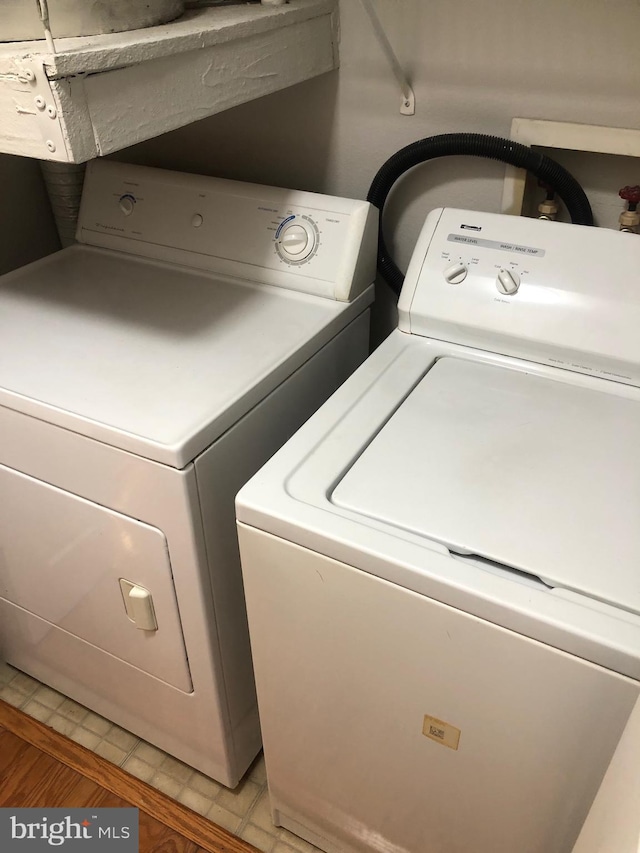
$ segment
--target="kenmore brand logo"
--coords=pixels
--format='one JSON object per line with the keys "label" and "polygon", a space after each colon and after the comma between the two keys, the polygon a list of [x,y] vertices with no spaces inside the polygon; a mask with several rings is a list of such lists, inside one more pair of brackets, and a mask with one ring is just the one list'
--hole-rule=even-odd
{"label": "kenmore brand logo", "polygon": [[0,850],[23,851],[31,853],[62,847],[66,850],[87,853],[95,850],[113,853],[138,853],[138,809],[132,808],[74,809],[53,808],[47,809],[26,808],[20,809],[0,808]]}
{"label": "kenmore brand logo", "polygon": [[469,225],[465,224],[461,224],[460,227],[461,229],[472,230],[478,232],[482,231],[482,227],[480,226]]}

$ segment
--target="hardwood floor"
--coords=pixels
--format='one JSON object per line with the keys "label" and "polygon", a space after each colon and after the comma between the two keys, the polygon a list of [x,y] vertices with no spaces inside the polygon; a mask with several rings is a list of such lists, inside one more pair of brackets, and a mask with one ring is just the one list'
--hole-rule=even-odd
{"label": "hardwood floor", "polygon": [[241,840],[102,758],[0,700],[0,807],[139,807],[139,853],[258,853],[256,848]]}

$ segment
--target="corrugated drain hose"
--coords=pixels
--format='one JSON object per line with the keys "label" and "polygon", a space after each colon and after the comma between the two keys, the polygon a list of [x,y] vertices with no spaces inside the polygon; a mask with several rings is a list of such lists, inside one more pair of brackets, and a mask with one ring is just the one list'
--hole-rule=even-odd
{"label": "corrugated drain hose", "polygon": [[551,186],[564,202],[573,224],[593,225],[593,216],[589,202],[582,188],[569,172],[552,159],[524,145],[503,138],[480,134],[466,133],[453,133],[429,137],[415,142],[398,151],[382,165],[372,183],[366,199],[380,210],[380,224],[378,248],[378,270],[396,294],[400,294],[404,277],[387,250],[382,229],[382,212],[390,190],[400,176],[418,164],[439,157],[455,155],[468,155],[502,161],[516,167],[525,169],[542,181]]}

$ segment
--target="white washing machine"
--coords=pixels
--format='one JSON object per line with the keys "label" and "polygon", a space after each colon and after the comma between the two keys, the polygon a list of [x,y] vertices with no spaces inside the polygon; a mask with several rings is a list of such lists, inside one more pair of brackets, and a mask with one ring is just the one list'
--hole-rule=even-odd
{"label": "white washing machine", "polygon": [[377,228],[377,213],[367,203],[107,162],[93,162],[88,168],[78,230],[80,243],[1,278],[0,291],[0,652],[7,661],[231,787],[236,784],[261,745],[236,537],[233,499],[238,489],[366,356]]}
{"label": "white washing machine", "polygon": [[630,234],[458,210],[437,210],[428,216],[401,293],[399,328],[240,492],[236,502],[241,553],[271,801],[275,820],[330,853],[569,853],[640,691],[640,335],[640,241]]}

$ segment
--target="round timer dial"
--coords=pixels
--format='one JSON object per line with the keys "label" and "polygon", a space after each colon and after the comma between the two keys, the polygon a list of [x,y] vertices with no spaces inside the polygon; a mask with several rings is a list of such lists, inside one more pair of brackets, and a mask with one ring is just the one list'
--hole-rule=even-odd
{"label": "round timer dial", "polygon": [[120,196],[118,204],[121,211],[126,217],[132,214],[134,210],[136,202],[136,199],[131,193],[127,193]]}
{"label": "round timer dial", "polygon": [[306,230],[301,225],[290,225],[283,229],[280,236],[280,245],[283,251],[288,254],[295,257],[305,253],[309,244],[309,237]]}
{"label": "round timer dial", "polygon": [[300,263],[308,259],[314,252],[317,247],[319,235],[317,225],[307,216],[293,216],[282,223],[276,237],[276,250],[282,260],[290,264]]}

